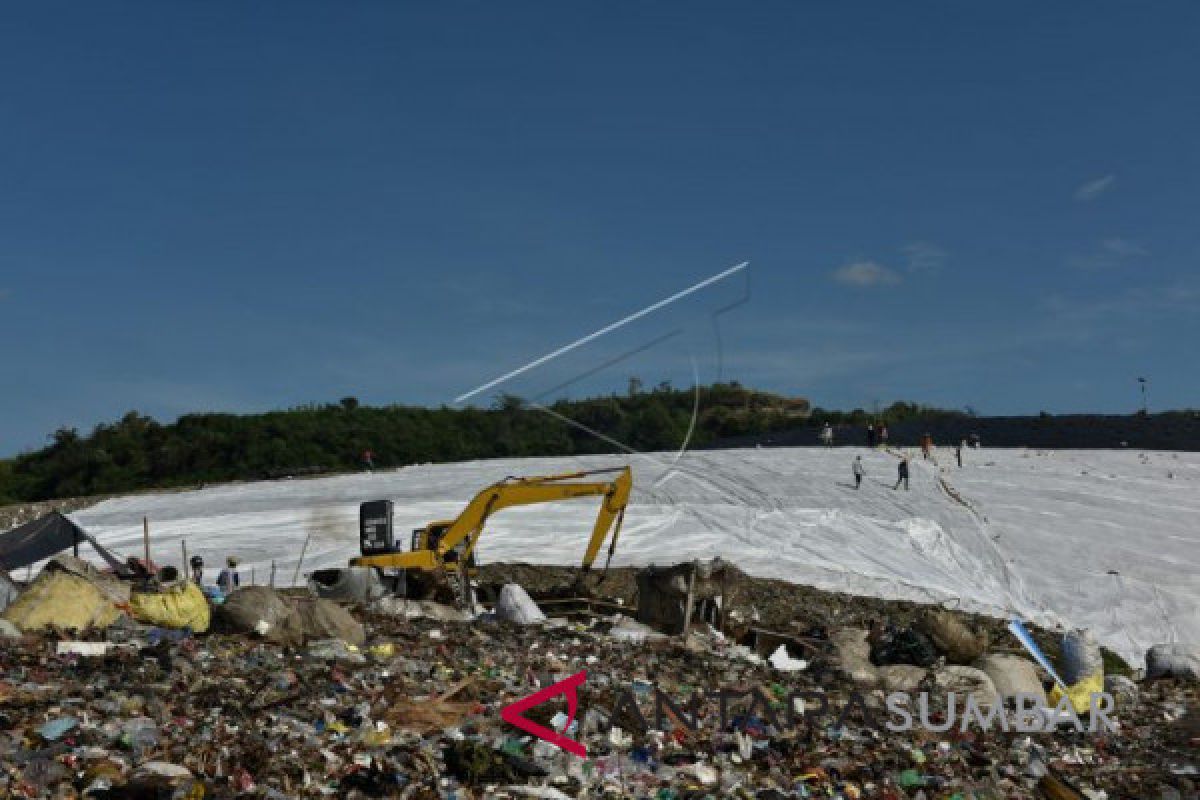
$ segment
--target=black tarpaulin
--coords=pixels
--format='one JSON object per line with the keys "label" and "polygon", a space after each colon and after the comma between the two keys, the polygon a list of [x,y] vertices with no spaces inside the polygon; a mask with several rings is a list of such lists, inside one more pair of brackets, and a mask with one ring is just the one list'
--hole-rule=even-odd
{"label": "black tarpaulin", "polygon": [[125,567],[89,534],[59,512],[55,511],[0,535],[0,568],[10,571],[30,565],[86,542],[91,545],[114,570],[120,571]]}

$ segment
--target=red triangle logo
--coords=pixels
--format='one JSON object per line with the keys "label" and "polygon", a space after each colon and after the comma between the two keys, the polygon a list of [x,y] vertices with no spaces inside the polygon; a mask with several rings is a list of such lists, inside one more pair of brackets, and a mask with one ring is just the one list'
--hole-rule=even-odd
{"label": "red triangle logo", "polygon": [[585,745],[553,730],[521,716],[523,712],[561,694],[566,696],[568,708],[568,717],[564,730],[569,728],[576,715],[578,703],[577,689],[586,680],[586,669],[571,676],[501,709],[501,718],[524,731],[582,758],[587,758]]}

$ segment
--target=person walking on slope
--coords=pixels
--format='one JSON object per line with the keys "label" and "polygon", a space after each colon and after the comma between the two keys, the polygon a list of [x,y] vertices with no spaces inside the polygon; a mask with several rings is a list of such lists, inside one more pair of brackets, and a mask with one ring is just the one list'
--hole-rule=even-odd
{"label": "person walking on slope", "polygon": [[855,480],[855,488],[856,490],[860,488],[865,471],[862,463],[861,456],[856,456],[852,466],[852,469]]}
{"label": "person walking on slope", "polygon": [[825,447],[833,447],[833,431],[829,423],[825,423],[824,427],[820,433],[820,440]]}
{"label": "person walking on slope", "polygon": [[909,468],[908,457],[903,457],[898,464],[898,479],[893,490],[898,490],[902,482],[906,491],[909,490]]}
{"label": "person walking on slope", "polygon": [[962,466],[962,449],[965,443],[965,440],[958,444],[955,448],[955,452],[957,461],[957,465],[961,470]]}
{"label": "person walking on slope", "polygon": [[924,459],[928,460],[930,456],[933,446],[933,442],[931,434],[927,433],[922,436],[921,443],[922,454]]}
{"label": "person walking on slope", "polygon": [[878,439],[881,447],[886,448],[888,444],[888,430],[885,424],[880,424],[878,431]]}
{"label": "person walking on slope", "polygon": [[873,449],[876,444],[876,431],[873,424],[869,424],[867,428],[867,447]]}

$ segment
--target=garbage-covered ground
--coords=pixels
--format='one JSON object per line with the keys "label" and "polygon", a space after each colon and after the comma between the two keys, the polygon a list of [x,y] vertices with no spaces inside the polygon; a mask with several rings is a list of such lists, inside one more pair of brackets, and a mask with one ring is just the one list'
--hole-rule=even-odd
{"label": "garbage-covered ground", "polygon": [[[1055,733],[924,731],[893,733],[884,728],[883,689],[846,664],[847,643],[884,621],[903,630],[929,608],[829,593],[775,582],[751,582],[740,600],[758,616],[742,623],[786,633],[782,657],[770,636],[759,652],[698,622],[687,636],[665,636],[611,612],[611,608],[521,625],[486,614],[472,621],[448,607],[389,599],[315,614],[316,628],[252,619],[278,600],[263,586],[236,591],[214,615],[212,632],[197,635],[120,620],[104,629],[70,633],[48,629],[0,640],[0,797],[408,797],[412,798],[557,797],[1138,798],[1196,797],[1199,731],[1197,684],[1172,678],[1137,683],[1118,681],[1117,733],[1080,733],[1064,725]],[[586,669],[574,723],[565,733],[587,746],[586,760],[538,740],[500,719],[501,707]],[[479,576],[485,587],[519,579],[536,595],[562,595],[567,571],[495,564]],[[525,713],[536,722],[562,729],[568,707],[561,696]],[[615,599],[631,602],[632,571],[617,571],[602,588]],[[992,627],[989,653],[1021,653],[1015,639]],[[944,651],[932,666],[911,673],[915,688],[946,669]],[[679,706],[656,719],[656,691]],[[800,691],[823,693],[831,712],[821,716],[813,694],[798,702]],[[951,611],[974,632],[994,623]],[[688,697],[703,692],[691,731]],[[723,715],[716,691],[731,692]]]}

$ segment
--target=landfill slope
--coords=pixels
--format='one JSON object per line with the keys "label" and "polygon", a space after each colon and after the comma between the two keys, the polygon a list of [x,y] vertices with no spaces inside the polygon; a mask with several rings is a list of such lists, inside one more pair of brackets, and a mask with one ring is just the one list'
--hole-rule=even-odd
{"label": "landfill slope", "polygon": [[[991,614],[1019,613],[1041,624],[1065,623],[1093,628],[1101,641],[1135,665],[1153,642],[1200,640],[1200,454],[1126,451],[967,450],[960,470],[951,450],[939,449],[931,461],[913,457],[911,491],[895,490],[896,457],[858,447],[733,450],[631,456],[636,484],[614,563],[621,565],[665,564],[693,558],[726,557],[753,574],[863,595],[941,602]],[[387,498],[395,501],[397,537],[406,547],[409,531],[435,519],[453,518],[478,489],[505,476],[546,474],[625,463],[620,457],[602,457],[513,459],[412,466],[396,470],[308,480],[262,482],[112,499],[70,516],[106,545],[128,555],[141,552],[143,514],[151,520],[153,556],[164,563],[179,561],[182,540],[215,571],[228,554],[240,558],[243,578],[265,582],[274,564],[277,586],[291,583],[305,539],[309,538],[302,571],[342,565],[357,552],[358,503]],[[505,510],[491,520],[478,552],[483,562],[579,563],[599,501],[587,499]],[[853,489],[850,462],[861,453],[868,473],[861,491]]]}

